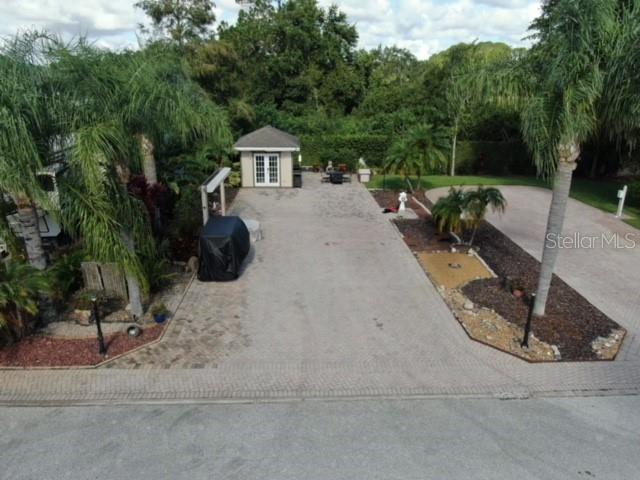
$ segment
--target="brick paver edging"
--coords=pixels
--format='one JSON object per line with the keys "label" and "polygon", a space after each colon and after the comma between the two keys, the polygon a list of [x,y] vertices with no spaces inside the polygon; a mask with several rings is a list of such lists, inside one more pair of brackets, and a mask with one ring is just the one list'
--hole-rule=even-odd
{"label": "brick paver edging", "polygon": [[173,326],[176,314],[182,304],[188,290],[198,272],[194,272],[182,293],[179,301],[160,334],[156,339],[138,346],[133,349],[127,351],[106,359],[101,362],[94,365],[81,365],[51,366],[34,366],[30,367],[8,366],[0,366],[0,371],[23,371],[38,370],[42,371],[53,370],[87,370],[96,369],[128,355],[132,354],[142,349],[150,347],[159,343],[163,340],[166,334]]}

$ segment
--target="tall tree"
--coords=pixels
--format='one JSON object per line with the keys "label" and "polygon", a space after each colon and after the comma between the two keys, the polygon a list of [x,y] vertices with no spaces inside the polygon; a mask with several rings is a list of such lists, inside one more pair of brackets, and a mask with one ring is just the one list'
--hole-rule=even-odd
{"label": "tall tree", "polygon": [[[140,0],[134,6],[143,10],[151,19],[153,31],[157,35],[170,39],[182,47],[189,42],[205,38],[216,19],[214,11],[215,3],[211,0]],[[149,32],[145,26],[141,25],[142,32]]]}
{"label": "tall tree", "polygon": [[61,132],[57,129],[61,124],[69,107],[63,98],[52,94],[49,71],[43,63],[43,55],[51,39],[38,32],[29,32],[4,42],[0,51],[0,141],[0,190],[11,197],[17,208],[20,230],[30,264],[39,270],[47,266],[47,258],[43,247],[36,204],[44,207],[53,208],[46,193],[38,182],[37,173],[52,155],[52,137]]}
{"label": "tall tree", "polygon": [[640,130],[640,78],[637,74],[640,68],[640,53],[637,47],[640,36],[640,3],[636,0],[551,0],[544,3],[542,16],[532,24],[533,37],[538,41],[523,61],[490,82],[502,87],[499,98],[518,101],[522,106],[522,135],[530,149],[539,172],[554,179],[553,194],[548,220],[534,311],[535,315],[544,315],[554,268],[559,251],[557,239],[562,232],[573,172],[580,157],[582,144],[602,127],[612,137],[632,144]]}

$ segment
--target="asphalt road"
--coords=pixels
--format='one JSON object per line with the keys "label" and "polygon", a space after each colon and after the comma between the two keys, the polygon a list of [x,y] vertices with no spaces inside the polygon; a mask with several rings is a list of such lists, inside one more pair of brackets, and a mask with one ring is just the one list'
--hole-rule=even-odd
{"label": "asphalt road", "polygon": [[640,396],[514,400],[456,399],[318,401],[252,404],[130,405],[102,407],[28,408],[8,407],[0,409],[0,479],[32,479],[244,479],[480,479],[637,479],[640,468]]}

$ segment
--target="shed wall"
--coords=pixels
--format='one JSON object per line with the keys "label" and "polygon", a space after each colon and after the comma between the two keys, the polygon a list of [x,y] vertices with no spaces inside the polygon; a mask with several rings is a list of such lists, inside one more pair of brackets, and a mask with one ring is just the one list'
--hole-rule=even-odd
{"label": "shed wall", "polygon": [[243,151],[241,154],[241,169],[242,187],[254,187],[254,173],[253,156],[253,152]]}
{"label": "shed wall", "polygon": [[292,153],[287,151],[283,152],[280,152],[280,160],[281,178],[280,187],[293,187],[293,174]]}

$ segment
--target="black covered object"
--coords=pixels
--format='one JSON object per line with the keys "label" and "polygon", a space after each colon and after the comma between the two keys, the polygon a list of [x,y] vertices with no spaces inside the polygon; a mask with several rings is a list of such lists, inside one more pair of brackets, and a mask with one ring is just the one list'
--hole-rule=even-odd
{"label": "black covered object", "polygon": [[343,182],[343,173],[338,171],[333,171],[329,173],[330,177],[330,183],[335,184],[342,184]]}
{"label": "black covered object", "polygon": [[241,266],[250,249],[250,234],[243,221],[238,216],[216,216],[209,219],[202,232],[199,243],[199,260],[198,279],[202,281],[226,281],[238,278]]}

